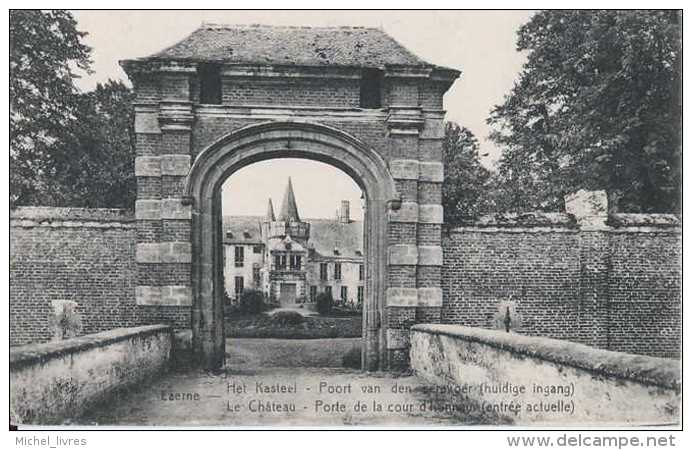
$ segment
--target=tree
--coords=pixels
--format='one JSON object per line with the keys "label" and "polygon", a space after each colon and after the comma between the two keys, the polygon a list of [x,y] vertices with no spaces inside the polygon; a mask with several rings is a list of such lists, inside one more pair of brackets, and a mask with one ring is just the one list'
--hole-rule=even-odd
{"label": "tree", "polygon": [[474,217],[487,212],[489,206],[487,192],[487,184],[491,173],[481,165],[479,158],[479,143],[471,131],[453,122],[446,122],[445,127],[445,138],[443,144],[443,154],[445,169],[445,176],[442,188],[442,202],[444,209],[445,222],[454,225],[458,225],[466,218]]}
{"label": "tree", "polygon": [[78,119],[62,130],[57,141],[53,143],[46,162],[46,174],[50,181],[51,190],[39,193],[38,197],[43,205],[65,205],[85,207],[113,207],[132,208],[136,197],[136,180],[134,174],[135,140],[134,127],[133,92],[121,82],[111,80],[104,84],[98,84],[94,91],[82,94],[77,99],[79,106]]}
{"label": "tree", "polygon": [[505,204],[516,209],[539,209],[554,210],[562,205],[563,195],[581,189],[602,189],[608,191],[612,207],[628,212],[679,212],[681,204],[681,17],[677,11],[545,11],[537,14],[518,31],[518,51],[528,51],[527,60],[516,84],[502,104],[495,107],[487,121],[497,129],[490,137],[504,149],[498,165],[498,189]]}
{"label": "tree", "polygon": [[10,199],[13,204],[29,202],[47,181],[43,176],[45,157],[59,130],[73,122],[76,118],[77,106],[74,101],[77,92],[74,83],[76,69],[87,71],[90,64],[90,48],[82,43],[83,33],[76,30],[76,22],[68,11],[10,10]]}
{"label": "tree", "polygon": [[71,15],[64,11],[11,11],[10,25],[11,31],[11,107],[10,140],[11,203],[15,205],[35,204],[49,206],[108,207],[132,207],[136,196],[136,187],[134,175],[134,141],[132,91],[121,82],[109,81],[98,85],[93,92],[82,93],[74,86],[75,68],[88,72],[90,49],[81,42],[85,34],[76,30],[76,23]]}

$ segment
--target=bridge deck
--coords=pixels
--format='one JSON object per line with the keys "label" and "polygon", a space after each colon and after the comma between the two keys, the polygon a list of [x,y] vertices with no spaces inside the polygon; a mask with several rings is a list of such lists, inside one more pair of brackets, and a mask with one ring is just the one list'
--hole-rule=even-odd
{"label": "bridge deck", "polygon": [[[330,340],[288,341],[252,339],[233,339],[228,342],[228,358],[234,362],[233,366],[218,375],[194,371],[171,373],[146,385],[140,386],[103,405],[93,408],[75,422],[79,424],[187,426],[341,426],[345,425],[404,426],[449,426],[487,423],[487,419],[459,412],[420,410],[423,404],[449,408],[450,400],[434,396],[417,377],[411,375],[367,374],[354,370],[336,367],[265,367],[257,367],[258,363],[266,362],[267,348],[277,348],[276,364],[286,361],[291,352],[302,355],[302,362],[321,361],[326,365],[334,365],[335,358],[319,354],[318,347],[331,354],[337,348],[350,348],[354,341],[335,339]],[[366,409],[356,408],[356,404],[365,405]]]}

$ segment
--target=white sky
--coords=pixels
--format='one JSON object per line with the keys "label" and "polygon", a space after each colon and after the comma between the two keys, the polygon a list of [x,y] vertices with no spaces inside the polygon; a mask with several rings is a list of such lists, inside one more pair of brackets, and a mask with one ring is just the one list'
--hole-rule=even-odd
{"label": "white sky", "polygon": [[223,185],[223,215],[266,215],[268,198],[272,199],[275,213],[278,217],[289,174],[291,178],[299,213],[302,219],[311,218],[334,218],[341,200],[348,200],[350,204],[350,217],[355,220],[363,220],[363,205],[360,188],[351,178],[339,169],[324,163],[302,159],[287,158],[279,160],[270,160],[252,164],[234,173]]}
{"label": "white sky", "polygon": [[[77,82],[84,91],[109,78],[128,80],[118,64],[119,60],[149,55],[181,40],[204,22],[239,24],[257,23],[271,25],[332,26],[344,25],[381,27],[403,45],[428,62],[462,70],[462,75],[444,97],[447,118],[469,128],[481,142],[482,163],[491,168],[499,155],[499,150],[486,138],[490,131],[485,121],[491,108],[502,101],[513,85],[525,58],[515,50],[517,28],[531,17],[531,11],[339,11],[333,12],[311,11],[73,11],[80,30],[88,32],[85,42],[93,48],[93,73]],[[253,199],[226,205],[231,214],[264,214],[266,207],[266,194],[270,193],[278,209],[287,177],[292,174],[301,212],[306,217],[332,217],[340,199],[359,198],[360,193],[348,177],[336,169],[317,163],[275,160],[245,168],[252,183],[244,186],[234,183],[233,198]],[[341,189],[330,189],[330,198],[324,189],[315,190],[316,181],[305,192],[313,197],[301,200],[298,186],[308,166],[312,168],[311,180],[316,176],[315,167],[329,167],[326,180],[346,179],[333,184]],[[258,179],[265,190],[259,193]],[[231,178],[242,176],[239,172]],[[352,206],[352,211],[361,210]]]}

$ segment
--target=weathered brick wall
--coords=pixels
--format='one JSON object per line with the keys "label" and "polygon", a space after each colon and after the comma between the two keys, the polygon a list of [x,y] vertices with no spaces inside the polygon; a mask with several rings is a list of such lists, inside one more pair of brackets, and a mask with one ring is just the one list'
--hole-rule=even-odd
{"label": "weathered brick wall", "polygon": [[[602,348],[665,357],[679,357],[680,341],[681,233],[676,224],[642,224],[643,216],[624,224],[616,216],[613,225],[601,230],[583,231],[568,214],[538,215],[524,220],[480,222],[444,233],[444,266],[391,266],[388,276],[390,286],[413,288],[443,284],[442,322],[487,328],[503,328],[506,309],[510,309],[511,328],[518,332],[575,341]],[[10,243],[10,345],[49,341],[54,333],[50,323],[54,301],[75,301],[82,320],[82,335],[124,326],[164,323],[180,328],[190,327],[190,307],[170,305],[135,305],[135,283],[151,275],[171,284],[187,282],[185,267],[175,271],[177,264],[168,264],[169,272],[135,271],[134,250],[138,232],[129,213],[119,210],[95,210],[55,208],[20,208],[12,213]],[[418,307],[389,308],[387,318],[389,329],[405,330],[415,323],[437,322],[441,309]],[[405,223],[393,223],[389,232],[394,243],[413,242],[413,227]],[[440,233],[439,227],[425,232]]]}
{"label": "weathered brick wall", "polygon": [[159,323],[170,324],[178,328],[189,327],[191,308],[171,307],[160,308],[137,306],[135,302],[135,290],[137,275],[135,260],[136,231],[133,215],[125,210],[27,207],[14,210],[11,214],[10,249],[10,342],[13,346],[52,340],[54,332],[51,322],[54,311],[53,305],[66,301],[76,302],[82,325],[81,334],[88,334],[121,327]]}
{"label": "weathered brick wall", "polygon": [[608,337],[608,348],[612,350],[668,357],[679,357],[681,345],[681,299],[680,295],[681,283],[681,235],[677,233],[663,233],[659,231],[610,233],[609,310],[611,321]]}
{"label": "weathered brick wall", "polygon": [[124,326],[131,326],[135,323],[134,284],[135,276],[134,259],[135,232],[130,215],[121,210],[90,210],[69,208],[20,208],[12,212],[10,239],[10,331],[11,345],[49,341],[53,335],[50,321],[53,314],[53,302],[74,301],[82,321],[82,334],[91,333]]}
{"label": "weathered brick wall", "polygon": [[263,105],[267,104],[276,105],[309,106],[351,107],[359,107],[360,93],[358,79],[334,80],[295,79],[259,80],[252,78],[245,79],[225,80],[223,88],[223,103],[253,105]]}
{"label": "weathered brick wall", "polygon": [[442,314],[443,322],[483,328],[503,328],[508,308],[511,328],[519,333],[565,339],[601,348],[662,357],[678,357],[680,346],[681,235],[678,226],[655,224],[644,227],[640,221],[623,226],[607,226],[600,229],[586,229],[579,226],[565,213],[529,217],[525,223],[502,216],[451,230],[443,238],[444,262],[442,277],[444,304]]}

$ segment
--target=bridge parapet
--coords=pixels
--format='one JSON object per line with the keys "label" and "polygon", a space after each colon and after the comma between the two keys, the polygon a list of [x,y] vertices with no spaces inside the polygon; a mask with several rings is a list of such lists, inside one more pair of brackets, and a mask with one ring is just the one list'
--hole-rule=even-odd
{"label": "bridge parapet", "polygon": [[151,378],[155,375],[168,369],[171,358],[173,342],[173,330],[167,325],[149,325],[132,328],[120,328],[60,341],[12,347],[10,351],[10,394],[11,424],[61,424],[65,418],[77,417],[90,406],[100,401],[104,401],[119,390]]}
{"label": "bridge parapet", "polygon": [[410,365],[419,376],[439,386],[447,387],[447,392],[463,392],[463,397],[453,396],[446,400],[464,404],[455,406],[466,409],[477,408],[487,413],[495,414],[516,424],[607,425],[631,426],[640,425],[668,425],[678,423],[680,419],[681,370],[678,360],[635,355],[598,349],[573,342],[456,325],[421,324],[411,327]]}

